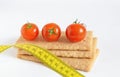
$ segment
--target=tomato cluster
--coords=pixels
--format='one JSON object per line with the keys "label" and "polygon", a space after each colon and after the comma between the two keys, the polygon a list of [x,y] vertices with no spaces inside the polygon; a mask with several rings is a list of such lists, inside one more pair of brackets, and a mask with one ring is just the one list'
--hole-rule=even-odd
{"label": "tomato cluster", "polygon": [[[70,40],[68,41],[74,42],[78,42],[84,39],[86,34],[86,29],[83,24],[79,23],[78,24],[75,20],[75,22],[69,25],[66,29],[66,37]],[[49,23],[47,24],[43,27],[41,33],[42,31],[42,35],[45,40],[50,42],[51,41],[57,41],[60,37],[61,33],[61,29],[60,29],[59,25],[58,25],[55,23]],[[26,23],[22,26],[21,30],[21,34],[23,37],[24,38],[27,40],[32,40],[36,39],[39,33],[39,29],[38,29],[37,25],[36,25],[32,23],[28,23],[30,22]]]}

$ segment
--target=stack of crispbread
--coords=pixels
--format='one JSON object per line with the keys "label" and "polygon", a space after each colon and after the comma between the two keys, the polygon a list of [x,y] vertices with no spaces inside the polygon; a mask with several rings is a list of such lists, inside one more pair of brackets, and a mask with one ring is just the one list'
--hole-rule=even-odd
{"label": "stack of crispbread", "polygon": [[[93,37],[93,32],[91,31],[87,31],[87,35],[86,35],[85,39],[79,42],[74,43],[70,42],[69,41],[66,37],[65,33],[63,31],[59,40],[55,42],[48,42],[43,39],[41,33],[40,35],[37,39],[33,41],[29,41],[25,40],[22,36],[18,39],[17,43],[29,43],[34,44],[49,50],[52,53],[57,56],[63,61],[70,66],[74,67],[73,68],[88,72],[88,70],[89,72],[97,56],[99,51],[96,47],[97,39],[96,37]],[[31,60],[31,61],[40,62],[37,58],[34,57],[29,53],[21,49],[18,49],[18,57],[22,59]]]}

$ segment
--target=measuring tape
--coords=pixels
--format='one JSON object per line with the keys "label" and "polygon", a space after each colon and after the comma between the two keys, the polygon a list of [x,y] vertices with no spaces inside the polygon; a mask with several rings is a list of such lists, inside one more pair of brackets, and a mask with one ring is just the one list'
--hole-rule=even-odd
{"label": "measuring tape", "polygon": [[2,52],[7,49],[13,46],[14,46],[21,49],[25,50],[30,53],[37,58],[44,64],[48,66],[48,67],[62,75],[64,77],[86,77],[81,74],[82,73],[77,72],[77,71],[66,64],[54,55],[52,54],[47,50],[32,44],[16,44],[14,45],[6,45],[0,46],[0,52]]}
{"label": "measuring tape", "polygon": [[9,48],[13,46],[11,45],[4,45],[0,46],[0,53]]}

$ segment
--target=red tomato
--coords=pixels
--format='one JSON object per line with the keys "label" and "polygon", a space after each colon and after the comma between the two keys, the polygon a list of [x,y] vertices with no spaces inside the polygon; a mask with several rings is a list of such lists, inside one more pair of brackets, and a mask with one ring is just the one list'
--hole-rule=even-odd
{"label": "red tomato", "polygon": [[47,41],[57,41],[59,38],[61,34],[61,32],[60,28],[57,24],[53,23],[49,23],[45,25],[42,29],[42,34],[43,38]]}
{"label": "red tomato", "polygon": [[83,24],[75,23],[71,24],[66,28],[66,35],[68,39],[72,42],[78,42],[84,39],[86,35],[86,29]]}
{"label": "red tomato", "polygon": [[22,35],[24,39],[29,40],[33,40],[37,37],[39,33],[39,29],[38,29],[37,25],[36,25],[32,23],[27,23],[23,25],[21,29],[21,35]]}

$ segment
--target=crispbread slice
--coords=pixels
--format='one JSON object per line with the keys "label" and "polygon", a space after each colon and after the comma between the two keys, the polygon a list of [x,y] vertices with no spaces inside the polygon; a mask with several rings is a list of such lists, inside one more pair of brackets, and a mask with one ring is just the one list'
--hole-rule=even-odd
{"label": "crispbread slice", "polygon": [[[99,52],[99,50],[97,49],[95,54],[93,58],[89,59],[85,59],[81,58],[82,59],[75,58],[71,58],[57,57],[59,58],[67,64],[72,67],[76,69],[81,70],[86,72],[90,71],[97,56]],[[41,61],[36,58],[30,55],[19,54],[17,55],[18,57],[19,58],[32,61],[36,62],[40,62]]]}
{"label": "crispbread slice", "polygon": [[86,35],[85,39],[80,42],[76,42],[76,43],[69,42],[69,41],[66,37],[65,33],[63,31],[59,40],[54,42],[48,42],[43,39],[41,34],[40,32],[40,36],[33,41],[28,41],[26,40],[21,36],[16,43],[28,43],[35,44],[46,49],[50,49],[51,51],[51,49],[60,50],[78,50],[76,51],[83,50],[88,50],[88,51],[92,49],[93,34],[92,31],[88,31]]}
{"label": "crispbread slice", "polygon": [[[95,52],[97,40],[96,36],[95,38],[94,36],[93,41],[92,50],[86,51],[81,50],[79,51],[73,51],[59,50],[49,50],[50,52],[57,56],[62,57],[68,57],[81,58],[81,57],[84,58],[92,58]],[[21,49],[20,48],[18,54],[24,54],[31,55],[31,54]]]}

